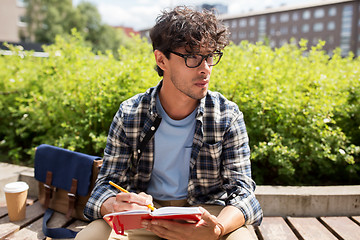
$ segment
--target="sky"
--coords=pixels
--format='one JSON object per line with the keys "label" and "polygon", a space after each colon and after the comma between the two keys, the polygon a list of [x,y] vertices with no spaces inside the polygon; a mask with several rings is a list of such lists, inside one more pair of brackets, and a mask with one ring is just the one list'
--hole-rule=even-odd
{"label": "sky", "polygon": [[287,6],[295,6],[301,4],[319,2],[325,0],[73,0],[73,3],[76,5],[82,1],[90,2],[96,5],[102,17],[102,21],[107,24],[114,26],[118,26],[131,27],[137,31],[150,28],[155,24],[155,19],[161,12],[161,10],[181,5],[193,6],[200,5],[204,3],[212,4],[217,3],[223,4],[228,6],[228,14],[237,14],[246,13],[250,11],[255,11],[262,10],[268,7],[276,8],[283,4]]}

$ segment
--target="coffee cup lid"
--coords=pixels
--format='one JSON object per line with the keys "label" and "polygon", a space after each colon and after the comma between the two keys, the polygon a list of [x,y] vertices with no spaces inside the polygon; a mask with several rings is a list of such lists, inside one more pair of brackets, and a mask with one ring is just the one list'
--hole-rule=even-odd
{"label": "coffee cup lid", "polygon": [[25,182],[17,181],[19,182],[14,182],[6,184],[4,188],[4,192],[9,193],[14,193],[21,192],[27,190],[28,190],[29,187],[27,183]]}

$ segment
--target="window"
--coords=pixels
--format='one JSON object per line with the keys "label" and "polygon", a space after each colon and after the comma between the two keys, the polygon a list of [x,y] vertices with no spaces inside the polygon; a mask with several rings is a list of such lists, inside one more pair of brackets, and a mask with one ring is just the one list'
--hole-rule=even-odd
{"label": "window", "polygon": [[328,22],[327,26],[327,30],[330,31],[331,31],[335,30],[336,26],[334,21],[329,21],[331,22]]}
{"label": "window", "polygon": [[292,33],[295,34],[297,33],[297,26],[293,26],[292,29]]}
{"label": "window", "polygon": [[342,49],[342,53],[345,55],[347,55],[350,50],[350,46],[352,26],[351,23],[353,12],[353,6],[351,5],[345,5],[342,12],[342,22],[341,26],[340,43],[340,48]]}
{"label": "window", "polygon": [[255,36],[255,32],[254,31],[250,31],[249,36],[250,38],[254,38]]}
{"label": "window", "polygon": [[240,19],[239,22],[239,26],[242,27],[246,27],[247,25],[247,20],[245,19]]}
{"label": "window", "polygon": [[331,16],[336,16],[337,11],[336,7],[331,7],[328,11],[328,15]]}
{"label": "window", "polygon": [[254,26],[256,21],[255,22],[255,18],[253,16],[251,19],[250,17],[249,24],[250,26]]}
{"label": "window", "polygon": [[352,24],[352,13],[353,15],[352,9],[352,5],[348,5],[344,7],[342,17],[341,35],[342,36],[346,37],[350,37],[351,36]]}
{"label": "window", "polygon": [[248,36],[247,35],[245,31],[240,31],[238,35],[238,36],[240,39],[244,39]]}
{"label": "window", "polygon": [[316,23],[313,25],[313,31],[315,32],[319,32],[323,31],[324,27],[324,24],[320,22]]}
{"label": "window", "polygon": [[288,13],[284,13],[280,15],[280,22],[288,22],[289,20],[289,14]]}
{"label": "window", "polygon": [[302,32],[305,33],[309,32],[310,28],[309,24],[304,24],[302,27]]}
{"label": "window", "polygon": [[266,18],[267,17],[263,16],[261,17],[260,18],[258,24],[258,40],[261,41],[265,38],[266,32]]}
{"label": "window", "polygon": [[232,33],[231,32],[231,36],[232,40],[236,40],[237,38],[236,34]]}
{"label": "window", "polygon": [[296,12],[294,12],[292,16],[292,20],[295,21],[297,21],[299,18],[299,14]]}
{"label": "window", "polygon": [[314,13],[314,17],[317,18],[323,18],[325,16],[325,12],[324,9],[320,8],[318,9],[316,9]]}
{"label": "window", "polygon": [[24,0],[16,0],[17,6],[20,7],[27,7],[28,6],[28,2]]}
{"label": "window", "polygon": [[27,25],[27,21],[26,16],[19,16],[18,26],[22,27],[26,27]]}
{"label": "window", "polygon": [[276,23],[276,15],[272,15],[270,19],[271,24],[272,23]]}
{"label": "window", "polygon": [[307,10],[303,12],[303,19],[305,19],[306,20],[311,18],[311,14],[310,10]]}
{"label": "window", "polygon": [[237,22],[238,21],[234,20],[232,22],[232,28],[236,28],[237,26]]}
{"label": "window", "polygon": [[284,35],[288,34],[288,27],[282,27],[280,28],[280,32],[283,36]]}

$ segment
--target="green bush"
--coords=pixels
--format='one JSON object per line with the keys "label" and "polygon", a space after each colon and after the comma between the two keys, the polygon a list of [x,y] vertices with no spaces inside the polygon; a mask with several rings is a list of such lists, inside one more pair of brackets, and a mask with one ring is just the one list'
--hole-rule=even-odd
{"label": "green bush", "polygon": [[[213,70],[211,89],[222,93],[229,99],[237,103],[244,115],[250,139],[250,146],[252,150],[252,160],[253,176],[258,184],[281,184],[285,185],[312,184],[360,184],[360,164],[360,84],[359,59],[352,56],[342,59],[340,50],[336,50],[330,58],[322,49],[324,42],[319,42],[318,46],[308,49],[306,41],[302,40],[299,46],[290,43],[276,50],[260,43],[255,45],[244,42],[239,45],[231,45],[225,49],[223,59]],[[44,58],[32,57],[31,53],[23,53],[12,46],[13,56],[0,56],[0,65],[7,67],[0,74],[0,148],[14,163],[32,164],[34,148],[42,142],[78,151],[101,156],[106,142],[107,133],[114,114],[122,101],[155,85],[160,80],[153,68],[155,66],[150,45],[144,40],[136,38],[131,46],[119,50],[120,59],[116,59],[110,54],[95,56],[76,32],[70,38],[57,38],[56,43],[45,48],[50,57]]]}
{"label": "green bush", "polygon": [[153,85],[158,81],[152,70],[155,64],[151,56],[151,47],[146,42],[136,39],[131,49],[120,48],[119,53],[122,60],[116,60],[111,54],[95,56],[76,32],[72,37],[65,39],[58,37],[55,44],[45,47],[45,51],[50,55],[46,58],[34,58],[29,52],[25,55],[19,52],[11,56],[0,56],[0,65],[7,66],[6,71],[0,72],[1,82],[0,128],[1,146],[4,151],[8,151],[9,158],[19,164],[22,159],[29,159],[31,165],[35,147],[42,143],[52,144],[57,146],[101,156],[106,142],[107,132],[113,117],[121,102]]}

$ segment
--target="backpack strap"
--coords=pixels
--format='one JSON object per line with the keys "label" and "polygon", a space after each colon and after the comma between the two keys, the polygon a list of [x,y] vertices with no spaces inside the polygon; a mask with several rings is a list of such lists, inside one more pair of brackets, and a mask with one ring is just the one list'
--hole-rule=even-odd
{"label": "backpack strap", "polygon": [[48,228],[47,225],[48,222],[52,216],[54,212],[55,211],[49,208],[45,211],[43,218],[43,222],[42,229],[45,236],[55,239],[64,238],[71,238],[71,239],[75,238],[75,237],[78,232],[73,231],[69,229],[63,228]]}
{"label": "backpack strap", "polygon": [[72,182],[70,192],[68,192],[68,210],[66,216],[68,219],[71,218],[71,215],[73,211],[75,208],[75,204],[77,199],[76,195],[77,187],[77,179],[74,179],[73,177]]}
{"label": "backpack strap", "polygon": [[47,171],[46,176],[46,180],[44,185],[45,193],[45,201],[44,205],[46,209],[47,208],[49,207],[50,200],[52,197],[52,173],[51,171]]}
{"label": "backpack strap", "polygon": [[157,116],[153,124],[150,128],[150,132],[149,130],[143,139],[139,144],[138,148],[136,149],[135,158],[137,160],[137,164],[138,163],[141,156],[146,146],[155,133],[159,126],[161,122],[162,118],[158,116]]}

